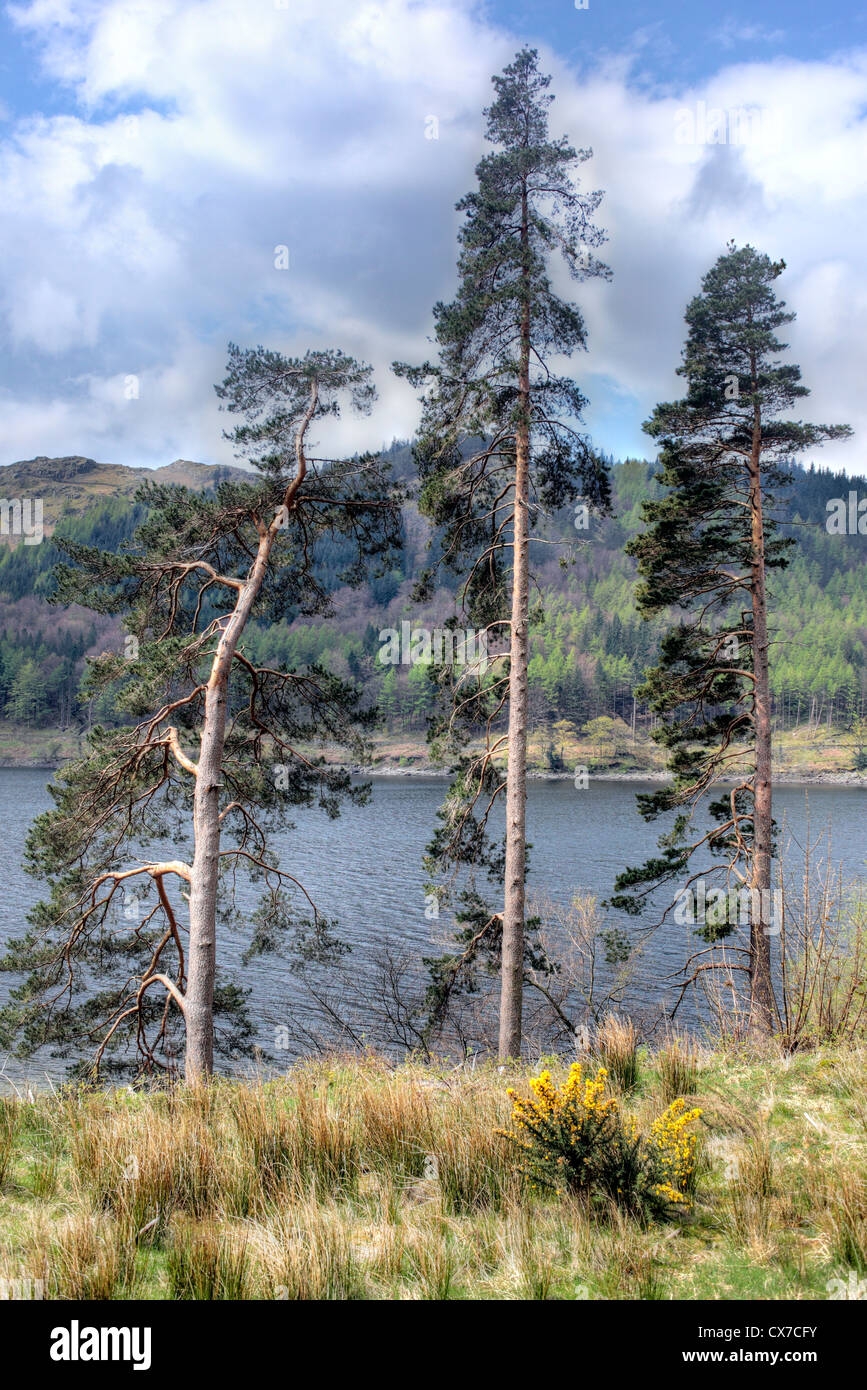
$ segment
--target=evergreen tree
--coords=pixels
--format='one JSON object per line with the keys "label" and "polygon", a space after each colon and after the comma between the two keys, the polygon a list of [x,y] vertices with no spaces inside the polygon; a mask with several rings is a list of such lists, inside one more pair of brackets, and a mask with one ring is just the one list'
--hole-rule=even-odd
{"label": "evergreen tree", "polygon": [[[786,266],[752,249],[731,244],[704,279],[685,316],[689,331],[679,372],[688,385],[684,399],[659,405],[644,429],[661,443],[661,480],[668,494],[643,506],[647,529],[626,547],[637,558],[642,581],[637,602],[646,618],[675,610],[675,622],[662,640],[660,661],[639,693],[665,721],[654,736],[669,750],[673,782],[658,792],[637,798],[646,820],[677,809],[673,830],[660,841],[662,855],[619,876],[612,904],[636,913],[655,884],[682,879],[689,867],[688,887],[703,874],[750,888],[750,938],[743,950],[750,984],[749,1015],[752,1031],[768,1035],[777,1024],[770,955],[771,863],[773,844],[767,571],[784,567],[791,539],[778,536],[772,513],[776,489],[787,486],[791,473],[782,465],[798,452],[850,434],[847,426],[812,425],[780,418],[808,393],[797,366],[776,361],[786,347],[775,334],[795,317],[775,295],[773,284]],[[747,752],[752,770],[708,807],[713,827],[691,839],[698,802]],[[712,943],[732,933],[734,922],[703,927]],[[700,850],[712,860],[709,868],[693,869]],[[696,969],[716,969],[714,959]]]}
{"label": "evergreen tree", "polygon": [[235,880],[246,872],[265,886],[247,951],[268,950],[292,929],[302,957],[334,951],[330,928],[268,845],[268,831],[290,808],[318,804],[335,816],[343,798],[365,799],[348,776],[302,750],[319,737],[359,748],[367,719],[359,710],[358,691],[315,664],[299,671],[258,664],[246,654],[245,637],[250,621],[279,619],[289,605],[311,615],[329,612],[328,595],[313,573],[313,552],[320,537],[347,539],[353,557],[343,581],[361,584],[399,541],[399,509],[375,460],[315,460],[306,452],[309,429],[347,402],[366,411],[374,398],[369,369],[336,351],[311,352],[299,359],[230,345],[228,375],[216,390],[225,407],[243,420],[228,436],[253,466],[249,481],[224,481],[206,496],[181,487],[146,485],[137,497],[148,513],[131,541],[117,553],[61,540],[69,562],[59,571],[57,600],[123,616],[129,639],[124,654],[105,654],[89,665],[88,688],[108,693],[126,722],[115,730],[93,729],[86,755],[59,772],[52,789],[55,807],[35,821],[28,840],[26,867],[50,884],[50,897],[33,910],[29,935],[11,945],[3,966],[28,973],[3,1016],[3,1037],[26,1049],[52,1042],[68,1054],[95,1038],[97,1066],[107,1052],[134,1048],[145,1068],[170,1064],[178,1022],[184,1030],[187,1080],[196,1081],[213,1070],[216,1014],[230,1020],[226,1048],[245,1042],[241,991],[217,978],[217,925],[232,927]]}
{"label": "evergreen tree", "polygon": [[[422,423],[416,457],[421,484],[420,507],[439,529],[440,563],[461,575],[460,600],[463,618],[500,640],[506,635],[508,660],[489,672],[464,670],[450,682],[452,700],[444,722],[454,747],[458,730],[488,729],[484,756],[458,760],[448,811],[434,842],[433,856],[441,865],[479,862],[492,802],[504,791],[506,823],[502,912],[491,913],[476,895],[468,928],[475,953],[484,940],[500,958],[500,1056],[520,1055],[525,954],[526,802],[529,634],[530,540],[544,514],[572,503],[582,491],[588,504],[607,505],[607,471],[579,427],[585,399],[575,381],[552,370],[552,360],[586,347],[585,325],[579,307],[556,296],[549,279],[549,258],[558,250],[575,280],[611,274],[595,254],[605,236],[591,221],[603,194],[578,191],[575,171],[592,153],[548,136],[549,78],[538,71],[536,51],[524,49],[494,82],[496,97],[487,111],[487,139],[495,148],[477,164],[477,187],[456,205],[466,216],[460,232],[459,287],[453,303],[434,306],[438,363],[395,369],[424,390]],[[508,733],[489,735],[503,705],[508,707]],[[493,754],[506,745],[509,765],[503,782]],[[485,850],[487,867],[496,875],[498,859]],[[429,592],[433,573],[427,572],[417,592]],[[473,807],[487,806],[478,820]]]}
{"label": "evergreen tree", "polygon": [[26,658],[19,667],[12,682],[6,708],[9,717],[28,726],[39,723],[45,708],[45,689],[38,662],[33,658]]}

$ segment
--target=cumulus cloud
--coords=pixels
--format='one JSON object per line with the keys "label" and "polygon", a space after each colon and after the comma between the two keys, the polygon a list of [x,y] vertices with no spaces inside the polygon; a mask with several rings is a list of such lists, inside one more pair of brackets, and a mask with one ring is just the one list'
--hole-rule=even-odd
{"label": "cumulus cloud", "polygon": [[[227,339],[297,351],[333,343],[374,363],[382,397],[371,420],[336,425],[334,446],[363,447],[411,433],[418,415],[412,391],[388,375],[390,360],[429,355],[430,305],[454,290],[456,199],[472,185],[474,165],[484,148],[480,111],[490,98],[490,79],[513,55],[518,41],[463,0],[297,0],[239,6],[231,0],[75,0],[38,0],[14,11],[18,24],[37,44],[45,70],[70,99],[67,115],[12,118],[0,136],[0,186],[5,214],[0,239],[0,327],[5,349],[5,461],[38,453],[82,452],[119,462],[160,464],[178,456],[228,460],[211,384],[221,376]],[[601,211],[615,280],[582,288],[591,346],[576,368],[592,404],[588,419],[602,445],[615,451],[648,451],[639,426],[655,402],[675,391],[685,304],[728,238],[751,242],[790,263],[782,292],[800,316],[790,335],[818,418],[849,420],[863,436],[867,412],[856,389],[867,275],[863,228],[867,206],[867,56],[853,52],[832,62],[777,61],[726,66],[699,87],[662,93],[631,82],[628,55],[580,78],[543,46],[557,95],[551,126],[596,151],[585,180],[608,191]],[[860,466],[859,440],[833,451],[833,460]],[[737,112],[763,113],[744,124]]]}

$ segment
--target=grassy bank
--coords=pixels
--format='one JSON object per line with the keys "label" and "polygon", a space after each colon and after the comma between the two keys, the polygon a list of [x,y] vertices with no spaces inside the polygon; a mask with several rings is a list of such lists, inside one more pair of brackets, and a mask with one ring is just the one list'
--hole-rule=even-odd
{"label": "grassy bank", "polygon": [[[617,1097],[623,1110],[646,1128],[678,1092],[701,1108],[694,1202],[675,1217],[643,1226],[611,1205],[531,1187],[519,1170],[514,1146],[496,1132],[509,1124],[508,1084],[524,1095],[533,1069],[390,1067],[380,1059],[335,1059],[297,1066],[272,1083],[221,1082],[195,1092],[68,1091],[3,1101],[0,1131],[0,1279],[41,1281],[45,1298],[570,1299],[827,1299],[867,1277],[867,1099],[864,1052],[824,1050],[787,1059],[716,1053],[685,1058],[664,1050],[655,1057],[639,1052],[637,1079]],[[633,1080],[614,1061],[610,1074]]]}
{"label": "grassy bank", "polygon": [[75,731],[50,728],[43,729],[33,728],[8,721],[0,721],[0,768],[26,767],[53,768],[82,753],[84,748],[83,740]]}
{"label": "grassy bank", "polygon": [[[621,720],[605,719],[593,722],[596,727],[591,734],[564,721],[549,728],[532,730],[528,739],[528,768],[532,775],[574,777],[577,769],[586,769],[589,776],[655,779],[665,774],[665,752],[643,731],[632,732]],[[804,725],[774,737],[774,775],[778,781],[845,781],[867,786],[867,769],[858,770],[860,747],[852,734],[839,729]],[[380,732],[372,737],[372,772],[441,773],[443,769],[433,765],[423,733],[391,734]],[[341,763],[346,755],[338,746],[308,750],[312,753],[321,751],[329,762]],[[743,765],[731,764],[731,776],[747,772],[747,759]],[[504,764],[503,754],[496,760]]]}
{"label": "grassy bank", "polygon": [[[656,778],[664,773],[665,752],[642,731],[632,732],[622,720],[599,720],[592,735],[564,721],[552,727],[531,732],[528,742],[528,767],[533,775],[574,776],[577,768],[586,768],[590,776]],[[805,725],[774,738],[774,772],[778,780],[848,780],[867,785],[867,770],[856,771],[860,748],[852,734],[838,729]],[[54,768],[84,752],[84,734],[72,730],[40,729],[0,720],[0,768],[23,767]],[[371,739],[371,760],[366,770],[373,773],[443,773],[444,769],[431,764],[430,753],[423,732],[401,734],[378,732]],[[328,762],[342,765],[347,754],[344,748],[326,745],[304,749],[312,755],[323,754]],[[745,770],[732,765],[732,773]]]}

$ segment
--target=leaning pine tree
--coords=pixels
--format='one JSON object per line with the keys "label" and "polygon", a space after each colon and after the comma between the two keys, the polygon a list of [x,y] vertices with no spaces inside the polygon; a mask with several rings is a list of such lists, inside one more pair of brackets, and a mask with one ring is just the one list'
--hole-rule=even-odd
{"label": "leaning pine tree", "polygon": [[184,1045],[186,1078],[195,1083],[214,1069],[215,1039],[225,1052],[249,1043],[242,990],[218,976],[218,922],[229,937],[238,926],[233,889],[245,870],[264,890],[246,929],[247,954],[290,942],[298,959],[323,958],[339,948],[330,926],[308,900],[292,864],[281,863],[269,844],[269,828],[289,829],[285,811],[317,804],[336,816],[342,797],[364,798],[365,790],[308,751],[318,738],[361,747],[365,722],[357,689],[324,669],[283,670],[257,663],[244,647],[252,624],[329,611],[329,594],[317,579],[316,554],[325,546],[346,559],[345,582],[359,582],[400,543],[399,506],[374,459],[328,460],[309,456],[309,431],[346,401],[366,412],[374,396],[369,369],[337,351],[311,352],[301,359],[230,346],[228,375],[217,391],[226,408],[244,420],[231,434],[239,454],[254,464],[248,480],[223,481],[207,495],[177,487],[146,485],[137,497],[148,513],[129,544],[115,554],[66,543],[56,600],[122,616],[128,635],[124,655],[106,653],[89,664],[88,687],[111,695],[122,726],[94,729],[85,756],[60,771],[51,789],[55,806],[36,820],[27,842],[27,869],[50,884],[50,896],[32,911],[29,934],[10,945],[2,968],[27,972],[0,1021],[4,1040],[25,1053],[43,1045],[114,1067],[166,1068]]}
{"label": "leaning pine tree", "polygon": [[[654,737],[670,750],[671,783],[655,793],[639,795],[639,807],[646,820],[676,810],[673,828],[660,842],[661,855],[618,876],[611,904],[636,914],[660,883],[678,884],[682,902],[708,899],[693,887],[702,878],[717,890],[699,931],[707,943],[684,967],[683,990],[707,971],[741,969],[748,976],[748,1026],[753,1034],[769,1036],[779,1024],[771,966],[773,830],[767,572],[785,566],[790,537],[781,537],[770,513],[776,491],[787,484],[786,462],[801,451],[850,434],[848,426],[820,426],[782,418],[807,392],[797,366],[776,361],[786,347],[775,333],[795,317],[776,296],[772,285],[786,267],[751,248],[730,245],[704,279],[685,316],[689,331],[679,372],[688,385],[684,399],[659,405],[644,430],[661,442],[659,481],[667,492],[643,506],[647,529],[626,547],[637,559],[642,580],[637,599],[645,618],[674,612],[674,623],[662,641],[660,660],[639,693],[664,720]],[[749,769],[707,805],[712,827],[702,833],[696,826],[699,801],[746,759]],[[717,944],[736,932],[745,898],[749,905],[749,936],[736,950],[735,963],[717,956]]]}
{"label": "leaning pine tree", "polygon": [[[461,951],[437,967],[441,1001],[482,952],[501,972],[499,1055],[520,1055],[525,954],[526,804],[529,633],[530,539],[550,513],[583,495],[588,505],[608,505],[607,472],[579,427],[586,400],[573,380],[554,371],[554,361],[585,347],[585,324],[579,308],[555,295],[548,274],[549,257],[558,250],[575,280],[610,274],[594,253],[605,237],[591,222],[603,194],[579,191],[574,172],[591,154],[548,134],[549,78],[538,71],[536,51],[523,50],[494,82],[496,99],[487,111],[487,138],[495,148],[477,166],[478,187],[457,204],[466,217],[460,233],[459,288],[454,302],[434,306],[438,363],[395,369],[424,391],[422,422],[417,450],[421,509],[435,525],[441,559],[426,572],[418,596],[429,594],[438,564],[460,575],[461,617],[507,648],[492,670],[465,668],[453,675],[445,730],[456,744],[481,730],[487,735],[483,754],[457,758],[455,780],[431,851],[438,868],[486,864],[492,876],[504,878],[502,911],[488,913],[480,894],[463,894]],[[486,827],[493,803],[505,791],[505,855],[491,849]],[[504,779],[495,758],[505,745],[509,761]],[[508,733],[500,731],[503,708],[508,707]]]}

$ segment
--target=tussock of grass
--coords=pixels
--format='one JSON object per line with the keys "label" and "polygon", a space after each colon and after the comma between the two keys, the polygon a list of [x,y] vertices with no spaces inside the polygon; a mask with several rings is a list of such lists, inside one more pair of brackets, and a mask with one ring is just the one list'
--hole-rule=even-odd
{"label": "tussock of grass", "polygon": [[622,1094],[626,1094],[635,1088],[639,1079],[639,1065],[637,1033],[633,1022],[612,1014],[607,1016],[597,1030],[594,1048],[594,1053]]}
{"label": "tussock of grass", "polygon": [[[675,1220],[640,1225],[622,1212],[528,1187],[500,1130],[509,1126],[508,1085],[523,1093],[537,1068],[480,1067],[474,1072],[408,1064],[395,1069],[377,1058],[338,1058],[300,1065],[279,1079],[141,1092],[73,1089],[0,1103],[0,1282],[0,1290],[39,1283],[48,1299],[567,1299],[825,1298],[851,1275],[867,1276],[867,1102],[864,1052],[826,1050],[789,1058],[738,1051],[697,1053],[685,1039],[672,1039],[654,1056],[636,1050],[627,1029],[610,1023],[602,1044],[618,1072],[621,1105],[642,1125],[679,1094],[702,1109],[694,1204]],[[567,1070],[548,1063],[557,1082]]]}
{"label": "tussock of grass", "polygon": [[236,1301],[249,1297],[249,1265],[246,1239],[233,1232],[230,1237],[214,1220],[205,1223],[178,1222],[173,1225],[166,1261],[170,1297],[177,1300]]}
{"label": "tussock of grass", "polygon": [[696,1042],[687,1036],[673,1033],[658,1051],[656,1061],[662,1098],[665,1104],[669,1104],[678,1097],[688,1097],[695,1094],[699,1076],[700,1057]]}

